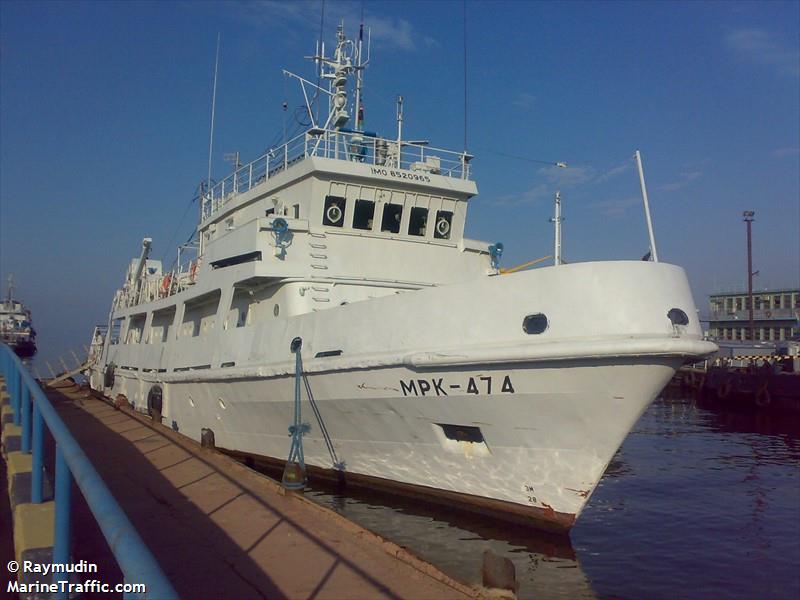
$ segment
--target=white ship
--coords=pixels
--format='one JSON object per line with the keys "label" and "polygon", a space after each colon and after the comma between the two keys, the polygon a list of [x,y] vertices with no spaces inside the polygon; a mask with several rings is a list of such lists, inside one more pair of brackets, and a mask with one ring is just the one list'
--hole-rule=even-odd
{"label": "white ship", "polygon": [[[323,45],[314,56],[323,87],[290,73],[303,87],[310,128],[204,191],[195,247],[179,249],[177,267],[168,271],[149,257],[150,240],[145,238],[141,256],[131,262],[124,285],[115,295],[107,331],[95,330],[90,386],[112,398],[123,396],[138,410],[154,414],[185,435],[199,440],[202,428],[213,430],[217,447],[285,461],[292,441],[286,430],[294,422],[296,361],[290,344],[301,337],[302,368],[315,403],[302,396],[304,463],[347,479],[512,517],[540,527],[565,530],[573,524],[630,429],[680,365],[716,350],[703,337],[686,276],[680,267],[652,261],[586,262],[502,274],[497,265],[501,247],[463,237],[468,204],[478,191],[470,173],[470,155],[402,140],[402,113],[392,138],[364,132],[360,109],[364,43],[346,40],[340,28],[333,56],[326,57]],[[317,121],[311,96],[327,98],[327,116]]]}
{"label": "white ship", "polygon": [[7,288],[7,296],[0,304],[0,342],[7,344],[15,353],[24,358],[33,356],[37,351],[35,339],[36,332],[32,324],[31,311],[13,297],[13,278],[9,274]]}

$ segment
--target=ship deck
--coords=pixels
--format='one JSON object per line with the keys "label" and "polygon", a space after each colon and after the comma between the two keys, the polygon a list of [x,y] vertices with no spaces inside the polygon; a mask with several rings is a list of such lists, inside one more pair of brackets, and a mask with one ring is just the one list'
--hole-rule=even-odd
{"label": "ship deck", "polygon": [[[400,547],[301,496],[286,494],[278,483],[213,450],[207,449],[143,416],[118,409],[74,386],[48,391],[48,397],[164,571],[180,597],[349,598],[475,598],[478,591],[456,581]],[[99,575],[106,581],[123,578],[84,501],[76,494],[73,549],[74,561],[83,559],[99,565]]]}

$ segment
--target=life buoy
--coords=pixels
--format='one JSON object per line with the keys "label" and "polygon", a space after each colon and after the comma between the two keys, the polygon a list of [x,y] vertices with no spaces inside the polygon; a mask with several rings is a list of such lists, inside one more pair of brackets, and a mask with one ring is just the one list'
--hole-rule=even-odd
{"label": "life buoy", "polygon": [[343,212],[337,204],[333,204],[328,207],[326,214],[327,218],[331,224],[337,224],[341,220],[343,216]]}
{"label": "life buoy", "polygon": [[450,230],[450,224],[447,219],[442,217],[437,221],[436,226],[436,231],[440,236],[445,237],[449,234]]}
{"label": "life buoy", "polygon": [[763,408],[769,406],[771,402],[771,396],[768,389],[768,384],[766,381],[758,390],[755,395],[755,404],[759,407]]}
{"label": "life buoy", "polygon": [[172,276],[170,272],[169,274],[165,275],[162,281],[161,286],[161,290],[162,296],[168,295],[171,285]]}

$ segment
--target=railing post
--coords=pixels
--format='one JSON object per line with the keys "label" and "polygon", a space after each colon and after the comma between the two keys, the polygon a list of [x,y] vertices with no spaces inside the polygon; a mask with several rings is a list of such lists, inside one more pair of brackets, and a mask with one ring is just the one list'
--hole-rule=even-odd
{"label": "railing post", "polygon": [[14,394],[14,385],[13,381],[15,372],[13,364],[9,356],[9,361],[7,366],[5,380],[7,393],[9,396],[9,401],[10,405],[13,409],[15,405]]}
{"label": "railing post", "polygon": [[21,451],[24,453],[30,453],[31,447],[31,394],[27,387],[23,382],[20,396],[21,400],[21,423],[22,427],[21,436]]}
{"label": "railing post", "polygon": [[[70,561],[71,523],[70,519],[71,507],[71,489],[72,477],[61,448],[57,444],[56,449],[55,498],[55,530],[53,556],[53,563],[67,565]],[[56,593],[54,597],[59,600],[67,600],[68,596],[66,589]],[[68,573],[60,573],[55,576],[57,581],[68,579]]]}
{"label": "railing post", "polygon": [[43,475],[43,457],[44,425],[42,415],[38,405],[34,400],[33,404],[32,433],[32,466],[31,489],[31,502],[35,504],[41,503],[43,499],[42,477]]}
{"label": "railing post", "polygon": [[13,389],[12,406],[14,410],[13,423],[19,427],[21,424],[21,387],[22,389],[21,380],[21,374],[18,369],[14,368],[12,376]]}

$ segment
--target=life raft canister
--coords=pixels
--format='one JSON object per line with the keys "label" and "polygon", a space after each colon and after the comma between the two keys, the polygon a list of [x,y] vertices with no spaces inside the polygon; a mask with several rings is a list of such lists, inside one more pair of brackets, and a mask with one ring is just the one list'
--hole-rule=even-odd
{"label": "life raft canister", "polygon": [[162,278],[161,288],[162,296],[166,296],[170,290],[172,277],[170,272]]}

